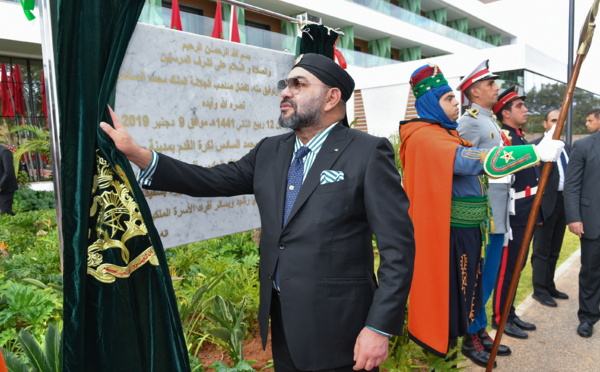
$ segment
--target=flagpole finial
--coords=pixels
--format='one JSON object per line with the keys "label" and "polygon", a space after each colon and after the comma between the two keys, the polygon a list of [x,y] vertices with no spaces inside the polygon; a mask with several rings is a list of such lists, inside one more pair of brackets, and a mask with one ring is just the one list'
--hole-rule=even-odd
{"label": "flagpole finial", "polygon": [[600,0],[595,0],[591,7],[586,19],[586,21],[583,26],[579,42],[579,47],[577,53],[585,57],[587,54],[591,45],[592,38],[595,30],[596,24],[595,22],[598,11]]}

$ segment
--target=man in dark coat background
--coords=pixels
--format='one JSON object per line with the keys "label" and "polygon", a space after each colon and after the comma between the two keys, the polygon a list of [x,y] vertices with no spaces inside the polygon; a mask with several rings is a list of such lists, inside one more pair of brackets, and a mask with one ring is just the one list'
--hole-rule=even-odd
{"label": "man in dark coat background", "polygon": [[[128,159],[140,167],[144,184],[151,188],[205,197],[254,194],[260,211],[262,231],[260,246],[260,294],[259,323],[264,347],[271,315],[273,359],[275,371],[330,371],[375,370],[387,357],[389,335],[402,333],[405,309],[412,278],[415,250],[413,226],[408,214],[409,204],[394,162],[394,151],[388,139],[371,136],[347,127],[345,104],[352,94],[355,85],[349,74],[331,60],[321,55],[307,54],[298,58],[287,79],[280,81],[280,124],[294,132],[264,139],[239,161],[208,168],[190,165],[140,147],[131,138],[114,113],[112,117],[115,128],[101,122],[102,127]],[[377,278],[374,272],[372,238],[374,233],[381,258]]]}
{"label": "man in dark coat background", "polygon": [[[554,280],[556,266],[560,253],[566,228],[566,220],[564,202],[564,185],[570,147],[565,146],[559,160],[552,165],[541,204],[542,209],[546,218],[544,222],[541,222],[534,227],[531,262],[532,268],[532,279],[534,291],[532,297],[543,305],[551,307],[559,306],[554,299],[566,299],[570,297],[565,293],[557,290]],[[543,124],[546,131],[545,135],[552,135],[551,129],[557,123],[560,112],[555,109],[546,114]],[[530,143],[537,144],[545,137],[543,136]]]}
{"label": "man in dark coat background", "polygon": [[591,135],[574,142],[565,183],[565,205],[567,222],[570,231],[579,237],[581,242],[581,267],[579,277],[579,305],[578,316],[580,323],[576,332],[582,337],[591,337],[593,332],[593,326],[600,318],[600,175],[600,108],[592,111],[588,114],[586,125]]}
{"label": "man in dark coat background", "polygon": [[15,215],[12,209],[14,194],[18,188],[18,185],[14,168],[12,152],[4,146],[0,145],[0,214],[6,214]]}

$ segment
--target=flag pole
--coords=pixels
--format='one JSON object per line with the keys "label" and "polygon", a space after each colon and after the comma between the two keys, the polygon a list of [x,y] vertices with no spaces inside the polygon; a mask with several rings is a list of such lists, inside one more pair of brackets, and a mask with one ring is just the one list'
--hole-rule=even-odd
{"label": "flag pole", "polygon": [[[31,105],[30,99],[25,99],[23,97],[25,112],[31,113],[28,115],[22,115],[23,119],[23,125],[27,125],[33,127],[34,123],[32,117],[35,113]],[[35,173],[35,180],[39,182],[41,179],[41,157],[39,152],[34,154],[35,158],[31,160],[31,155],[28,151]],[[26,131],[24,134],[26,140],[28,141],[32,138],[30,133]],[[32,85],[31,78],[31,74],[28,74],[28,83],[31,88]],[[22,78],[21,79],[21,84],[24,85]],[[28,95],[28,98],[31,98],[31,95]],[[29,63],[28,66],[29,69]]]}
{"label": "flag pole", "polygon": [[43,59],[44,81],[46,92],[46,98],[48,113],[47,119],[50,131],[50,138],[53,178],[55,194],[56,214],[56,218],[58,233],[61,268],[61,273],[63,270],[63,250],[64,244],[62,232],[62,206],[60,168],[61,161],[59,132],[60,128],[59,115],[57,96],[57,87],[56,83],[54,42],[52,28],[52,17],[50,0],[41,0],[39,5],[40,19],[41,42]]}
{"label": "flag pole", "polygon": [[[575,89],[581,67],[590,47],[595,27],[595,22],[600,0],[594,0],[589,12],[585,23],[582,29],[580,37],[576,60],[568,83],[566,92],[561,106],[560,113],[553,137],[554,141],[560,139],[564,124]],[[540,206],[542,197],[546,186],[552,163],[545,162],[538,186],[538,188],[531,210],[515,267],[518,268],[522,267]],[[491,372],[493,367],[510,308],[516,291],[520,275],[520,270],[515,270],[510,285],[504,305],[493,346],[485,372]]]}

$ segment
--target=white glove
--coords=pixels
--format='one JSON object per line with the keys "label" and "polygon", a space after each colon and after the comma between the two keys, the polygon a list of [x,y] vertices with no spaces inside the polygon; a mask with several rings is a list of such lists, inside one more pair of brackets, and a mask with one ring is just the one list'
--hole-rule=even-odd
{"label": "white glove", "polygon": [[[557,140],[553,140],[551,135],[545,135],[544,137],[536,147],[536,150],[539,156],[541,161],[546,162],[556,162],[560,156],[565,145],[563,141]],[[554,132],[554,127],[547,133]]]}
{"label": "white glove", "polygon": [[553,125],[552,125],[551,129],[544,133],[544,137],[552,139],[553,136],[556,128],[556,124],[555,124]]}

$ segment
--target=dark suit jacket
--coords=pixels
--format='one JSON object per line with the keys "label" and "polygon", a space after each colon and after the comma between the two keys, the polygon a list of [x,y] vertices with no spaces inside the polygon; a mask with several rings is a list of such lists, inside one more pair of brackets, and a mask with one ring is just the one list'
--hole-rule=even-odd
{"label": "dark suit jacket", "polygon": [[565,207],[567,223],[578,222],[583,222],[583,226],[584,232],[583,237],[589,239],[597,239],[600,235],[600,131],[574,142],[570,157],[565,184]]}
{"label": "dark suit jacket", "polygon": [[0,189],[2,194],[14,193],[18,189],[18,185],[15,173],[13,162],[13,156],[10,150],[4,146],[0,146]]}
{"label": "dark suit jacket", "polygon": [[[210,168],[204,168],[184,163],[161,155],[150,188],[177,192],[195,196],[228,196],[254,193],[260,211],[262,231],[260,246],[260,296],[259,323],[264,347],[266,343],[272,290],[272,278],[276,264],[279,260],[282,316],[290,353],[297,367],[304,370],[320,370],[353,364],[353,348],[359,332],[367,325],[391,334],[401,334],[404,322],[404,312],[412,278],[415,250],[412,223],[408,215],[409,202],[401,185],[401,179],[395,166],[393,148],[387,139],[375,137],[338,125],[329,134],[305,179],[285,227],[282,226],[287,173],[292,159],[295,137],[293,133],[263,139],[258,145],[239,161]],[[320,185],[320,175],[323,170],[344,171],[344,181]],[[374,276],[372,234],[376,235],[381,261],[378,272],[379,284]]]}
{"label": "dark suit jacket", "polygon": [[[547,218],[551,215],[554,209],[555,204],[558,193],[558,188],[560,180],[560,176],[558,166],[556,163],[551,163],[551,169],[548,178],[543,197],[541,203],[541,210],[543,211],[543,215]],[[532,144],[538,145],[544,137],[542,136],[530,142]],[[565,151],[570,157],[570,146],[565,145]],[[540,162],[540,175],[545,164],[544,162]],[[556,161],[559,162],[560,158]]]}

